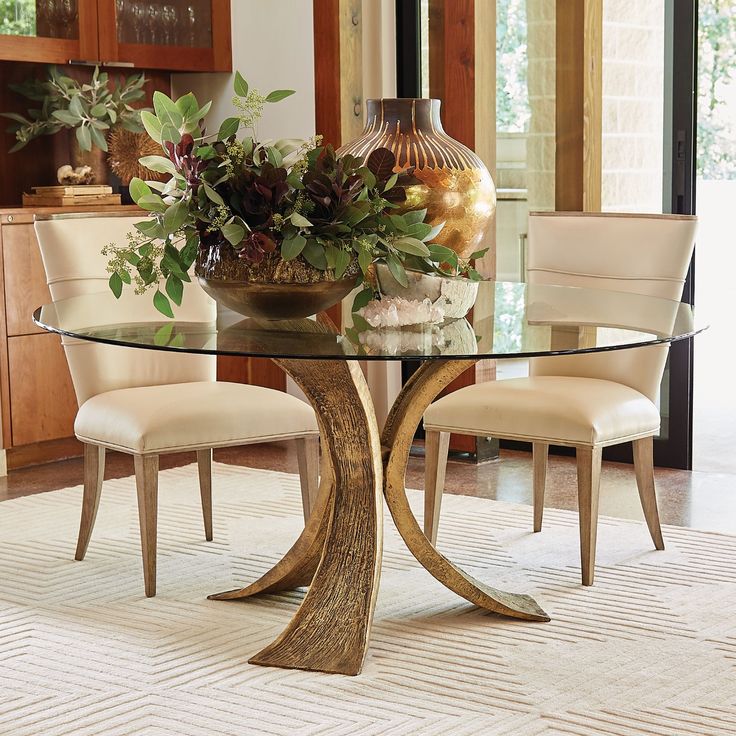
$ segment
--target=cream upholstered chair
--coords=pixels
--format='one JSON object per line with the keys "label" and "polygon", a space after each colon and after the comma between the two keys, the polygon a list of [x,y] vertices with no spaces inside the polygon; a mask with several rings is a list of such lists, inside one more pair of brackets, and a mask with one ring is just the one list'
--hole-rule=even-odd
{"label": "cream upholstered chair", "polygon": [[[84,490],[81,522],[75,558],[84,559],[96,515],[102,486],[106,448],[134,455],[146,596],[156,595],[157,479],[160,453],[196,451],[206,540],[212,540],[211,466],[212,448],[291,439],[296,440],[305,519],[317,487],[319,444],[318,426],[312,408],[298,398],[276,390],[234,383],[216,382],[216,357],[113,346],[63,337],[63,342],[79,406],[74,433],[84,444]],[[107,243],[123,244],[140,216],[63,215],[37,219],[35,226],[51,295],[54,301],[107,290],[106,259],[100,252]],[[110,312],[89,314],[83,303],[67,305],[81,314],[66,315],[83,326],[163,320],[151,305],[150,296],[136,296],[130,289],[117,301],[110,299]],[[179,321],[213,323],[217,308],[195,281],[186,285],[183,303],[176,313]]]}
{"label": "cream upholstered chair", "polygon": [[[530,441],[533,445],[534,531],[541,531],[548,449],[550,444],[576,447],[583,585],[593,584],[602,447],[632,441],[636,480],[647,524],[656,548],[663,549],[653,477],[653,438],[659,430],[660,418],[656,403],[668,351],[668,344],[601,353],[535,358],[530,361],[530,377],[475,384],[441,398],[428,408],[423,419],[426,433],[425,534],[435,542],[448,452],[449,432]],[[679,301],[693,249],[696,219],[688,216],[555,213],[530,214],[528,229],[528,283],[566,285],[648,295]]]}

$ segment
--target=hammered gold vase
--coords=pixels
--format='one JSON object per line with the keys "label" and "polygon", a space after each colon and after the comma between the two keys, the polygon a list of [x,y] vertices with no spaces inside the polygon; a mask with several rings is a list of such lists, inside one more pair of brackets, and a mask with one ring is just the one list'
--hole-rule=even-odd
{"label": "hammered gold vase", "polygon": [[377,148],[384,147],[393,151],[397,161],[395,172],[414,166],[414,174],[420,183],[407,188],[407,198],[400,211],[427,208],[426,221],[434,225],[444,222],[444,227],[435,241],[455,250],[462,258],[487,246],[496,206],[496,193],[494,183],[487,168],[475,153],[445,133],[440,120],[440,99],[399,99],[374,99],[367,102],[367,123],[362,135],[339,149],[338,153],[366,157]]}

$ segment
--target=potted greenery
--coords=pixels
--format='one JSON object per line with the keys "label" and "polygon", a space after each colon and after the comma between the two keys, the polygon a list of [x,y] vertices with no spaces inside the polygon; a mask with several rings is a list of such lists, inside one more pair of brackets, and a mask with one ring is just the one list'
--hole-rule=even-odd
{"label": "potted greenery", "polygon": [[106,133],[112,127],[118,125],[133,132],[143,132],[139,110],[132,106],[146,95],[143,89],[146,79],[143,74],[135,74],[120,82],[111,83],[108,74],[96,67],[89,82],[80,82],[62,74],[53,66],[48,69],[48,78],[43,81],[32,79],[18,85],[11,85],[12,89],[41,106],[29,109],[26,116],[15,113],[1,113],[13,122],[8,130],[15,135],[16,142],[9,152],[19,151],[35,138],[44,135],[53,135],[63,130],[74,131],[76,145],[72,147],[72,165],[88,163],[89,157],[84,156],[84,152],[107,151]]}
{"label": "potted greenery", "polygon": [[366,285],[356,301],[356,310],[375,294],[374,263],[383,263],[399,284],[408,285],[406,268],[428,273],[457,274],[457,262],[447,267],[448,250],[430,243],[442,227],[424,223],[426,210],[397,213],[406,198],[406,187],[415,183],[410,171],[396,172],[396,157],[387,148],[374,151],[366,161],[351,155],[341,156],[318,140],[261,142],[255,131],[265,104],[276,103],[294,92],[280,89],[263,96],[236,73],[234,102],[240,114],[223,121],[216,135],[205,135],[202,122],[212,103],[201,106],[191,92],[175,101],[160,92],[154,93],[154,112],[142,112],[142,121],[149,135],[162,145],[162,155],[141,158],[143,166],[171,177],[165,183],[133,179],[129,190],[134,201],[152,216],[136,225],[137,232],[126,245],[110,244],[103,251],[109,256],[110,288],[119,297],[124,285],[134,282],[138,293],[152,288],[154,305],[165,315],[173,316],[171,301],[178,305],[192,264],[205,290],[226,305],[247,316],[282,318],[307,316],[335,304],[360,283]]}

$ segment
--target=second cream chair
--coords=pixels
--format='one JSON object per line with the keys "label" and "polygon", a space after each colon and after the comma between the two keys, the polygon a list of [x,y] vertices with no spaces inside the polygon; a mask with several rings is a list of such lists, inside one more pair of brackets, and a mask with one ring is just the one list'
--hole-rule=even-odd
{"label": "second cream chair", "polygon": [[[319,437],[316,418],[311,407],[296,397],[269,388],[216,381],[216,357],[114,346],[63,337],[63,342],[79,406],[74,433],[84,444],[84,490],[82,514],[75,558],[82,561],[89,543],[101,495],[106,448],[134,456],[146,596],[155,596],[156,584],[158,467],[160,454],[187,451],[196,451],[206,540],[212,540],[211,448],[284,440],[296,440],[305,519],[317,488]],[[135,296],[130,289],[117,302],[111,298],[109,313],[88,313],[83,295],[107,290],[106,259],[100,251],[107,243],[123,244],[140,216],[58,215],[37,219],[35,227],[53,301],[81,297],[64,305],[81,327],[129,322],[160,322],[163,318],[151,308],[149,295]],[[185,285],[183,304],[176,314],[181,321],[211,324],[216,316],[216,307],[195,281]]]}
{"label": "second cream chair", "polygon": [[[653,471],[653,438],[659,430],[660,418],[656,404],[668,350],[667,344],[607,352],[531,359],[529,377],[476,384],[442,397],[428,408],[423,419],[426,433],[425,533],[433,543],[436,538],[450,432],[533,442],[534,531],[541,531],[548,449],[550,444],[576,447],[582,572],[583,585],[593,584],[602,448],[611,445],[632,441],[636,478],[646,520],[656,549],[664,549],[656,501]],[[696,221],[690,216],[542,213],[529,215],[529,283],[585,287],[679,300],[692,254]]]}

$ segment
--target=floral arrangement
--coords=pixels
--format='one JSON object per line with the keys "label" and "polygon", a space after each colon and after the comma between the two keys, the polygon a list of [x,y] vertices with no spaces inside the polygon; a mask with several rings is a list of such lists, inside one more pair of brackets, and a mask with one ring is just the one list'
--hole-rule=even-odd
{"label": "floral arrangement", "polygon": [[26,116],[14,113],[0,113],[14,122],[7,130],[15,134],[16,142],[9,152],[18,151],[34,139],[43,135],[52,135],[63,129],[74,129],[80,148],[85,151],[90,151],[94,145],[104,151],[108,150],[105,131],[117,124],[132,132],[141,132],[140,110],[131,105],[146,96],[143,88],[147,78],[142,74],[131,75],[124,82],[111,85],[108,74],[96,67],[89,82],[81,83],[62,74],[53,66],[48,69],[48,79],[44,81],[33,79],[18,85],[10,85],[11,89],[36,102],[40,103],[40,107],[29,109]]}
{"label": "floral arrangement", "polygon": [[355,301],[355,311],[373,299],[372,263],[385,262],[398,283],[407,284],[406,268],[479,278],[467,262],[460,262],[453,251],[432,243],[442,226],[425,223],[426,210],[399,212],[407,200],[406,187],[417,182],[410,171],[395,172],[396,158],[388,149],[377,149],[365,159],[349,155],[340,156],[317,137],[310,140],[259,141],[256,127],[266,104],[276,103],[293,94],[293,90],[276,90],[265,96],[251,88],[239,72],[235,75],[233,103],[239,114],[223,121],[216,135],[207,135],[202,122],[212,103],[201,106],[191,92],[174,101],[160,92],[153,94],[154,112],[142,112],[142,122],[149,136],[161,146],[161,155],[142,157],[141,165],[170,177],[164,182],[131,180],[130,196],[152,216],[136,225],[137,231],[124,246],[110,244],[103,252],[109,256],[110,289],[119,297],[125,284],[133,283],[138,294],[154,288],[153,303],[162,314],[173,317],[172,303],[181,304],[183,286],[196,259],[199,270],[215,260],[231,263],[249,281],[306,281],[352,279],[366,286]]}

